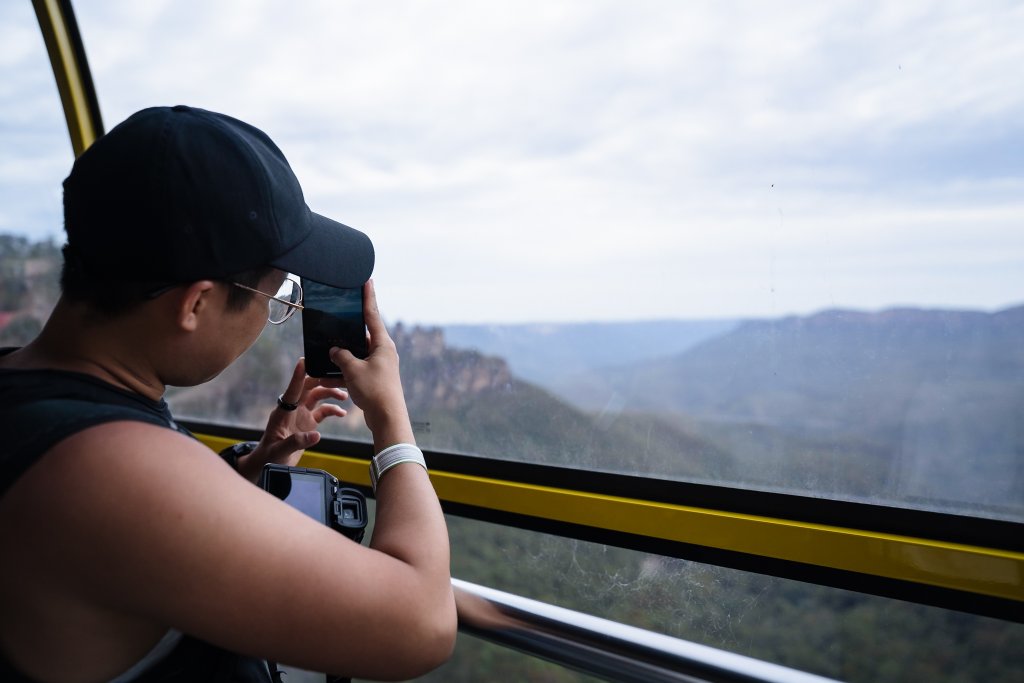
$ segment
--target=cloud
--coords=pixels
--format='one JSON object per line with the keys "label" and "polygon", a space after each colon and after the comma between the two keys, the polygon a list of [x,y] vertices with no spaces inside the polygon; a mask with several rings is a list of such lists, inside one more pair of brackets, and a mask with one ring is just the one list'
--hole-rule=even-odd
{"label": "cloud", "polygon": [[[392,315],[413,320],[548,320],[614,317],[776,314],[836,305],[878,307],[891,302],[954,303],[991,308],[1019,298],[1023,276],[1007,275],[1023,263],[1024,115],[1024,8],[1009,2],[962,3],[535,2],[360,3],[352,2],[120,2],[77,7],[107,125],[148,104],[185,102],[233,113],[267,130],[289,155],[313,208],[370,232],[378,246],[380,291],[393,292]],[[5,91],[3,128],[29,126],[17,101],[45,102],[27,82]],[[20,63],[19,39],[0,49],[5,74]],[[27,151],[20,148],[0,169],[16,168]]]}

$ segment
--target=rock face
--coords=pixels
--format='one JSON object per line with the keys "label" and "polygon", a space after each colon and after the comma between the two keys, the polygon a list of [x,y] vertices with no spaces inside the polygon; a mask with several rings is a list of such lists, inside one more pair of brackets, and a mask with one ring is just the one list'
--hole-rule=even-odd
{"label": "rock face", "polygon": [[647,472],[707,478],[723,477],[732,471],[732,459],[724,452],[682,428],[653,420],[623,414],[595,416],[578,410],[534,384],[515,377],[504,359],[469,350],[449,348],[440,329],[396,325],[391,331],[401,358],[401,371],[408,407],[421,446],[500,458],[621,471]]}
{"label": "rock face", "polygon": [[401,359],[403,383],[410,409],[428,406],[454,408],[487,392],[508,387],[513,381],[508,365],[503,359],[487,356],[477,352],[446,348],[443,331],[439,328],[408,327],[399,323],[391,331]]}

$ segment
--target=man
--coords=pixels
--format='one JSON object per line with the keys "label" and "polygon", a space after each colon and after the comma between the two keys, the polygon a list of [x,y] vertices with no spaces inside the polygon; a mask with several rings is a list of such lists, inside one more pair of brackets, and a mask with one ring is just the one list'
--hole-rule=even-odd
{"label": "man", "polygon": [[[366,235],[310,211],[283,154],[262,131],[221,114],[182,106],[142,110],[115,128],[79,157],[65,183],[65,261],[61,299],[37,340],[0,358],[0,418],[5,444],[0,453],[0,679],[63,683],[117,680],[269,680],[263,658],[308,669],[376,679],[407,679],[436,666],[451,653],[456,625],[445,523],[412,433],[398,372],[398,356],[377,309],[372,283],[373,249]],[[301,359],[257,449],[238,460],[238,471],[176,427],[162,399],[165,387],[197,385],[217,375],[252,344],[268,320],[268,303],[279,290],[288,272],[338,287],[363,286],[370,354],[364,361],[341,349],[331,349],[348,394],[363,409],[378,454],[376,527],[368,549],[296,511],[249,482],[266,462],[292,464],[319,439],[317,423],[345,412],[323,400],[347,396],[340,384],[306,378]]]}

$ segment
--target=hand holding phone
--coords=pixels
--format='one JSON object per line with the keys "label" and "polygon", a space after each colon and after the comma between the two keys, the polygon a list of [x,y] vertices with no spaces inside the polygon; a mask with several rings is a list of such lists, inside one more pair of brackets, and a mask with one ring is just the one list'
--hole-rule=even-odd
{"label": "hand holding phone", "polygon": [[335,364],[344,369],[345,385],[352,400],[363,412],[363,417],[379,448],[396,443],[415,443],[402,387],[397,349],[386,328],[378,308],[373,280],[369,280],[364,287],[365,297],[365,321],[369,337],[369,355],[364,359],[359,359],[344,349],[336,349],[332,357]]}
{"label": "hand holding phone", "polygon": [[362,288],[340,289],[306,279],[302,281],[303,291],[303,307],[302,316],[306,373],[312,377],[336,377],[342,374],[338,367],[330,360],[329,350],[335,346],[347,349],[358,358],[365,359],[368,354]]}

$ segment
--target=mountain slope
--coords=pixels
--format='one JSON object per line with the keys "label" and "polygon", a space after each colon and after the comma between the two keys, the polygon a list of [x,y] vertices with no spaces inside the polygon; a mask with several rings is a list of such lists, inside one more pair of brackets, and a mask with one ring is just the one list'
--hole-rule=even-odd
{"label": "mountain slope", "polygon": [[640,410],[672,410],[709,418],[743,419],[804,428],[842,429],[852,423],[875,422],[884,414],[904,413],[927,385],[969,385],[989,383],[1015,396],[1020,385],[1006,380],[1024,377],[1024,306],[993,314],[949,311],[893,310],[873,314],[847,311],[829,311],[804,318],[752,322],[673,358],[608,371],[610,388],[622,394],[632,408]]}
{"label": "mountain slope", "polygon": [[561,391],[578,405],[595,410],[612,402],[636,412],[653,412],[682,423],[742,460],[741,470],[778,486],[818,486],[813,490],[913,501],[949,501],[1021,511],[1024,498],[1024,306],[993,313],[897,309],[876,313],[831,310],[816,315],[748,323],[677,356],[589,374]]}
{"label": "mountain slope", "polygon": [[429,447],[502,458],[623,472],[714,479],[734,476],[732,460],[726,453],[685,429],[651,416],[638,416],[613,422],[589,415],[538,387],[514,377],[504,359],[447,347],[441,329],[409,329],[399,326],[393,332],[402,360],[402,376],[410,412],[419,430],[417,438]]}

